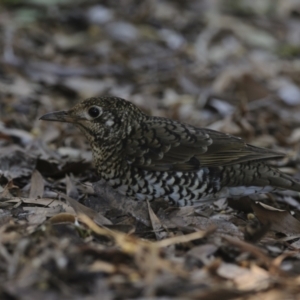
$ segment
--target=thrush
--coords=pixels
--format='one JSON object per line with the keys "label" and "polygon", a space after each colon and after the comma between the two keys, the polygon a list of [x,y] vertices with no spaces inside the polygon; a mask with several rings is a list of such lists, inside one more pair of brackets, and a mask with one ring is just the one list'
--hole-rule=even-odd
{"label": "thrush", "polygon": [[201,201],[214,200],[223,197],[238,197],[258,193],[264,193],[282,189],[287,189],[300,192],[300,183],[268,164],[267,160],[281,158],[283,154],[248,144],[240,138],[231,135],[205,128],[199,128],[170,119],[146,115],[140,109],[130,102],[116,97],[98,97],[87,99],[76,105],[71,110],[54,112],[43,115],[40,119],[50,121],[68,122],[72,123],[80,129],[87,139],[92,149],[95,166],[101,183],[106,183],[121,194],[136,200],[152,200],[156,198],[162,198],[169,201],[171,205],[180,206],[192,205]]}

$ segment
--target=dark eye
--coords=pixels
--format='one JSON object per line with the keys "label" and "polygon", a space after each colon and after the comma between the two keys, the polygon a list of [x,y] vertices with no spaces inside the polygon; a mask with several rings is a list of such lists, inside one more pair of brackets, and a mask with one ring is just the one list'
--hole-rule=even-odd
{"label": "dark eye", "polygon": [[88,113],[90,117],[95,118],[99,116],[100,114],[100,109],[96,107],[91,107],[90,109],[89,107]]}

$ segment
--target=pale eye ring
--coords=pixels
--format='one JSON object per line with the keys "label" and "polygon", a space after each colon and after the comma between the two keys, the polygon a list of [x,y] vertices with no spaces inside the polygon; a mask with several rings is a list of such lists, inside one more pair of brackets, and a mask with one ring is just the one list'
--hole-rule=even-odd
{"label": "pale eye ring", "polygon": [[88,115],[92,118],[98,118],[96,117],[100,116],[101,112],[101,109],[100,108],[96,106],[93,106],[89,108],[88,111]]}

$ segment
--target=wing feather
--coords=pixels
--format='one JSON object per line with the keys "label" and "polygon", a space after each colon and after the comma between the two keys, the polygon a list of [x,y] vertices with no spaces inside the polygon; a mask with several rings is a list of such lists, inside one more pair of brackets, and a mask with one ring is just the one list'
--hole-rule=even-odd
{"label": "wing feather", "polygon": [[255,160],[269,159],[283,157],[283,154],[267,149],[251,146],[241,139],[227,134],[204,128],[200,128],[163,118],[157,117],[149,117],[147,121],[140,126],[136,126],[127,142],[125,149],[127,160],[137,167],[155,171],[193,171],[197,170],[201,167],[212,167],[223,166]]}

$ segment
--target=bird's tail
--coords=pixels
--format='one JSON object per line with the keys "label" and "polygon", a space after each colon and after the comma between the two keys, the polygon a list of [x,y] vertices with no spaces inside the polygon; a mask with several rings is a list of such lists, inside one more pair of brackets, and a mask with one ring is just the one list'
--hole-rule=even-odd
{"label": "bird's tail", "polygon": [[222,181],[223,185],[231,187],[232,191],[238,193],[238,187],[244,187],[246,190],[248,187],[248,192],[242,194],[260,193],[268,192],[279,189],[285,189],[300,192],[300,183],[295,180],[290,176],[269,165],[264,162],[260,161],[254,162],[250,162],[234,165],[223,167],[222,177]]}

